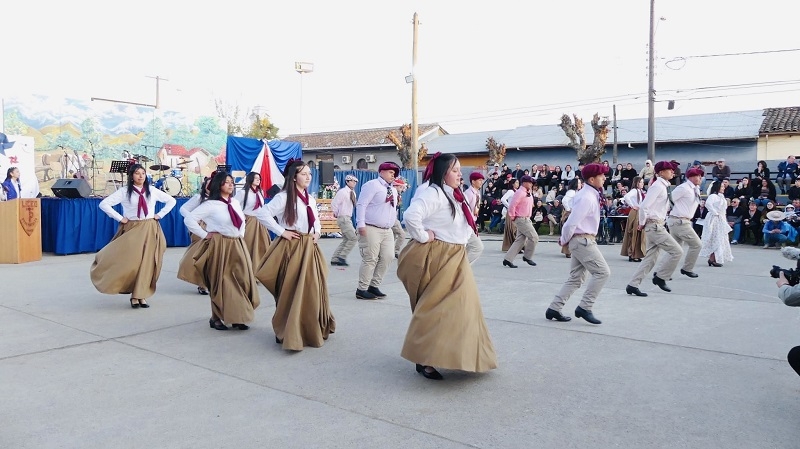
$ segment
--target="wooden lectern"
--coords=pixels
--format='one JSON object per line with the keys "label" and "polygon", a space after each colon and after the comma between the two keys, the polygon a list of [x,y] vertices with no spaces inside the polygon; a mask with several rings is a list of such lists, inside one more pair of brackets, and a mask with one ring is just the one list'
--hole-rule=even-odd
{"label": "wooden lectern", "polygon": [[0,243],[0,263],[21,263],[42,260],[41,212],[40,199],[23,198],[4,202],[0,202]]}

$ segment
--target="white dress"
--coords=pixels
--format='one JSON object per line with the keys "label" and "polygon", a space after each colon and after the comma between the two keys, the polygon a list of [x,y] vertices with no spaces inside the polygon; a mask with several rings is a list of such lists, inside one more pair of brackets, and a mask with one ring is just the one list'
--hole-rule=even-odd
{"label": "white dress", "polygon": [[700,257],[709,257],[713,252],[717,263],[722,263],[733,260],[733,256],[728,238],[728,233],[733,230],[728,224],[726,216],[727,202],[725,198],[722,194],[714,194],[707,197],[705,205],[708,211],[705,221],[701,242]]}

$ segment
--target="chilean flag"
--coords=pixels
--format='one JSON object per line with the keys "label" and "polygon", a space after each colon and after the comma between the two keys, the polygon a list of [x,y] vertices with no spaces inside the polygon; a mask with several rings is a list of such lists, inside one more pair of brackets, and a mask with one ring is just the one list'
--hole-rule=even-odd
{"label": "chilean flag", "polygon": [[274,158],[268,145],[264,143],[261,150],[255,160],[251,172],[255,172],[260,174],[261,178],[260,186],[265,196],[267,191],[274,185],[283,186],[284,182],[284,178],[276,163]]}

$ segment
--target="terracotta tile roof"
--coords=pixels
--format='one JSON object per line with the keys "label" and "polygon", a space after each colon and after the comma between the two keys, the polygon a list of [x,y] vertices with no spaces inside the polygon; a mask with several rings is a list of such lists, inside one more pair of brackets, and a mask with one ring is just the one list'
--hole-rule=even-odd
{"label": "terracotta tile roof", "polygon": [[781,133],[800,133],[800,107],[786,107],[782,108],[769,108],[765,109],[763,114],[764,118],[759,131],[760,134]]}
{"label": "terracotta tile roof", "polygon": [[[281,140],[300,142],[305,150],[330,148],[331,149],[369,147],[387,147],[394,148],[394,144],[386,137],[392,130],[399,130],[400,126],[392,127],[318,133],[289,135]],[[420,138],[428,133],[440,129],[439,124],[419,124],[418,127]],[[447,134],[443,129],[442,134]]]}

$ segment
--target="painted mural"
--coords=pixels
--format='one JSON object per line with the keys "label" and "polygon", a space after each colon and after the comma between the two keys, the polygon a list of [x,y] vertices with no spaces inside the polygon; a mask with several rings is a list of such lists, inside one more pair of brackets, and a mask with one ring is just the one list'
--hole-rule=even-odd
{"label": "painted mural", "polygon": [[112,161],[135,161],[147,167],[153,183],[174,196],[188,196],[195,193],[202,177],[209,174],[225,160],[224,151],[227,136],[224,123],[212,116],[193,116],[181,112],[158,110],[148,107],[31,95],[33,96],[3,98],[3,123],[6,134],[32,137],[34,143],[35,173],[42,195],[52,195],[51,187],[59,178],[84,178],[92,188],[93,195],[104,196],[113,192],[125,178],[123,174],[114,172],[113,166],[126,165]]}

